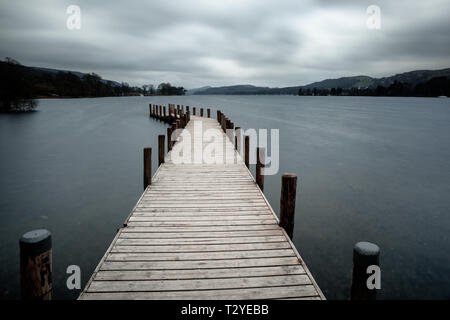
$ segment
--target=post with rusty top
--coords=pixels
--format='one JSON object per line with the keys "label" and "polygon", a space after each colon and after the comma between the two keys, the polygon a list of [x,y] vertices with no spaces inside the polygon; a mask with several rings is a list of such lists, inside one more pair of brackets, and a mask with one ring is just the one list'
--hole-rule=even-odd
{"label": "post with rusty top", "polygon": [[379,277],[379,262],[380,248],[375,244],[368,242],[359,242],[354,246],[353,253],[353,265],[352,272],[351,295],[350,300],[376,300],[376,292],[380,287],[376,288],[373,283],[373,281],[369,281],[369,277],[374,278],[375,282],[379,283],[380,279],[377,279],[377,271]]}
{"label": "post with rusty top", "polygon": [[250,138],[249,136],[245,136],[244,142],[245,156],[245,164],[249,169],[249,158],[250,142]]}
{"label": "post with rusty top", "polygon": [[256,181],[262,192],[264,189],[264,171],[263,173],[265,154],[265,148],[257,147],[257,154],[256,173]]}
{"label": "post with rusty top", "polygon": [[48,230],[42,229],[38,229],[26,233],[21,237],[19,242],[20,252],[20,268],[21,296],[23,300],[52,300],[52,239],[51,234]]}
{"label": "post with rusty top", "polygon": [[165,135],[159,135],[158,138],[158,163],[159,167],[163,162],[164,164],[164,152],[165,148],[164,143],[165,139]]}
{"label": "post with rusty top", "polygon": [[144,175],[143,179],[144,183],[144,191],[147,187],[147,186],[151,184],[151,179],[152,179],[151,175],[152,167],[151,159],[152,149],[150,148],[144,148]]}
{"label": "post with rusty top", "polygon": [[281,189],[280,204],[280,220],[279,224],[286,232],[288,236],[292,239],[293,235],[295,216],[296,189],[297,183],[297,175],[289,173],[285,173],[282,177]]}
{"label": "post with rusty top", "polygon": [[209,107],[207,110],[207,117],[210,118],[211,116],[211,110]]}

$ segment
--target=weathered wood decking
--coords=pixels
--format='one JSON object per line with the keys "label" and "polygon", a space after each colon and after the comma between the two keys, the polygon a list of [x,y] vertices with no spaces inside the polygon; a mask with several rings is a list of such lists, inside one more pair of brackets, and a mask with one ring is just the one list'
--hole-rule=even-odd
{"label": "weathered wood decking", "polygon": [[[228,160],[236,160],[231,164],[173,164],[170,152],[153,177],[152,183],[145,191],[122,228],[118,232],[81,295],[79,299],[288,299],[292,298],[309,299],[324,299],[321,292],[286,233],[278,224],[278,219],[231,142],[220,131],[223,154]],[[212,128],[220,129],[219,123],[214,119],[192,116],[185,129],[192,133],[195,120],[201,121],[203,131]],[[207,143],[202,139],[193,138],[203,148]]]}

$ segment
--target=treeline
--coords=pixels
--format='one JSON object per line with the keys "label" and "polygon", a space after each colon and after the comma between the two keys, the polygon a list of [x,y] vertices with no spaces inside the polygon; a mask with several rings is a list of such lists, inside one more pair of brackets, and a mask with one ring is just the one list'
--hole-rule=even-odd
{"label": "treeline", "polygon": [[375,88],[352,88],[348,89],[338,88],[327,89],[313,88],[300,88],[298,91],[298,95],[305,96],[338,96],[342,95],[351,96],[382,96],[405,97],[434,97],[445,96],[450,97],[450,77],[436,77],[427,81],[414,85],[398,81],[395,81],[387,87],[379,85]]}
{"label": "treeline", "polygon": [[35,98],[44,97],[97,97],[120,96],[147,95],[184,95],[186,91],[183,87],[175,87],[168,83],[161,83],[156,88],[152,85],[145,85],[141,87],[131,86],[127,83],[119,83],[102,79],[100,75],[93,73],[86,74],[42,69],[23,66],[18,61],[7,57],[5,61],[0,61],[0,112],[12,112],[31,111],[35,109],[36,105]]}

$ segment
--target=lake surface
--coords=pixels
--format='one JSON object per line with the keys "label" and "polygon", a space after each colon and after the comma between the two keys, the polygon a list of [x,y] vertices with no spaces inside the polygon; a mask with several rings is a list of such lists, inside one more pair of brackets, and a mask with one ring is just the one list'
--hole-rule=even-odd
{"label": "lake surface", "polygon": [[[39,100],[39,112],[19,115],[0,115],[0,286],[2,299],[18,298],[20,294],[18,240],[24,232],[37,228],[48,228],[53,236],[54,297],[58,299],[74,299],[80,292],[66,289],[66,268],[70,265],[80,265],[82,272],[82,288],[87,281],[115,235],[143,191],[142,172],[142,150],[146,145],[157,149],[157,135],[166,133],[166,125],[148,117],[148,103],[211,106],[213,117],[218,107],[242,128],[280,128],[280,174],[265,177],[265,194],[275,210],[279,210],[281,173],[294,172],[299,176],[294,243],[328,299],[347,299],[349,295],[353,245],[359,241],[372,241],[381,247],[381,290],[378,297],[385,299],[450,299],[450,99],[346,97],[236,96],[188,96],[184,97],[129,97],[86,99],[57,99]],[[154,156],[153,171],[157,164]]]}

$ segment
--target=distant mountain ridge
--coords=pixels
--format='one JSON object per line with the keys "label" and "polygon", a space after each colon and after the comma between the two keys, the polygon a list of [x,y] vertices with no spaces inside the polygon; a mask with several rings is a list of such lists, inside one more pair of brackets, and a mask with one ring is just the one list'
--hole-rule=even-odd
{"label": "distant mountain ridge", "polygon": [[358,89],[363,88],[368,88],[372,89],[378,86],[388,87],[396,81],[409,84],[413,86],[427,81],[436,77],[450,77],[450,68],[436,70],[418,70],[397,74],[389,77],[377,78],[362,75],[332,79],[327,79],[302,86],[297,86],[277,88],[261,87],[250,85],[237,85],[217,87],[206,87],[188,90],[187,94],[217,95],[220,94],[269,94],[297,94],[300,89],[325,89],[330,90],[333,88],[340,88],[346,90],[354,88]]}

